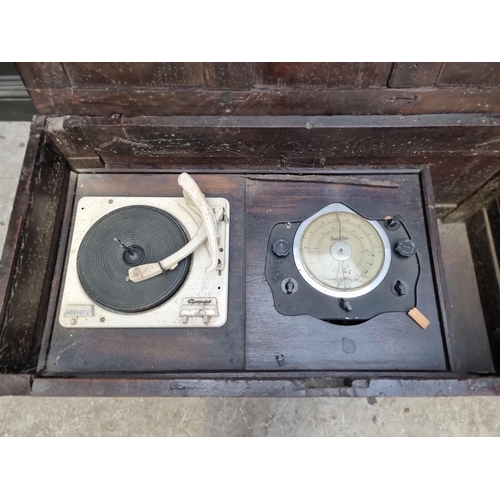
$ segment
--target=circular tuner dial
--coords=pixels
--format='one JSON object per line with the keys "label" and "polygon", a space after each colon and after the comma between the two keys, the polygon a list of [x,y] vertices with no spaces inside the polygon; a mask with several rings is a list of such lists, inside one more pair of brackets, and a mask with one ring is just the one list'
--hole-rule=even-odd
{"label": "circular tuner dial", "polygon": [[387,234],[378,222],[366,219],[340,203],[334,203],[302,222],[297,231],[294,241],[294,258],[298,269],[304,279],[312,286],[323,293],[336,297],[348,298],[361,296],[375,289],[386,276],[390,266],[391,250]]}

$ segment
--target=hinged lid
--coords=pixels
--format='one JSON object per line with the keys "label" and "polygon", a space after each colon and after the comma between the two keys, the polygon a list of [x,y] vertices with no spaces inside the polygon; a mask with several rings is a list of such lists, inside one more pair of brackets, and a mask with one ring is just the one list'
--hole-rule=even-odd
{"label": "hinged lid", "polygon": [[356,114],[411,114],[500,112],[500,63],[202,63],[59,63],[16,63],[19,71],[39,113],[47,115],[68,115],[107,116],[118,114],[129,116],[226,115],[321,115]]}

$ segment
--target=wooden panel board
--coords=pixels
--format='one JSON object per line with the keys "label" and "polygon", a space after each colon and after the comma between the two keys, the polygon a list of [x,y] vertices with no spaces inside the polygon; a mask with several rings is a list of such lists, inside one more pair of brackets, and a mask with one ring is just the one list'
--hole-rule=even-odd
{"label": "wooden panel board", "polygon": [[97,89],[76,88],[72,89],[30,89],[29,93],[39,113],[47,115],[69,115],[108,116],[114,114],[122,114],[126,116],[233,115],[281,116],[286,115],[407,115],[442,113],[500,113],[500,89],[477,88],[373,89],[342,90],[338,89],[317,89],[313,92],[292,88],[264,88],[247,91],[187,89],[179,91],[167,88],[161,89],[125,89],[119,92],[102,88]]}
{"label": "wooden panel board", "polygon": [[71,127],[66,127],[64,121],[64,117],[48,117],[46,123],[46,133],[57,147],[64,155],[67,160],[69,165],[73,167],[80,167],[97,169],[103,167],[104,164],[91,145],[88,140],[79,128]]}
{"label": "wooden panel board", "polygon": [[[500,198],[495,199],[486,209],[490,227],[492,243],[494,247],[498,262],[500,262]],[[500,190],[498,194],[500,197]]]}
{"label": "wooden panel board", "polygon": [[422,164],[430,165],[438,204],[457,205],[473,194],[500,170],[500,161],[495,152],[500,135],[500,120],[498,115],[473,115],[459,114],[410,117],[383,116],[346,117],[238,117],[224,118],[204,117],[94,118],[64,117],[49,119],[48,134],[68,158],[69,164],[78,171],[97,170],[106,164],[110,168],[120,168],[116,164],[140,171],[170,170],[173,165],[188,165],[193,169],[205,165],[230,171],[275,167],[280,164],[283,170],[298,169],[326,169],[332,166],[358,166],[369,165],[374,168]]}
{"label": "wooden panel board", "polygon": [[389,82],[389,87],[398,88],[431,87],[435,85],[442,67],[444,63],[427,63],[395,63],[391,75]]}
{"label": "wooden panel board", "polygon": [[[373,168],[374,170],[391,168],[400,169],[418,165],[426,165],[430,167],[436,200],[440,207],[439,218],[456,209],[457,204],[482,186],[485,178],[491,177],[500,167],[496,165],[493,157],[433,157],[359,158],[293,157],[271,158],[216,158],[184,157],[170,158],[166,157],[148,158],[114,155],[109,157],[105,155],[106,163],[105,168],[118,172],[181,172],[183,168],[189,168],[190,172],[202,172],[208,168],[217,171],[224,170],[229,173],[250,171],[260,173],[278,170],[283,173],[327,173],[331,171]],[[86,164],[84,160],[70,159],[69,163],[76,171],[84,173],[96,170],[93,164]]]}
{"label": "wooden panel board", "polygon": [[[247,252],[247,365],[247,370],[344,370],[446,370],[447,366],[437,300],[434,287],[422,204],[419,174],[372,175],[366,174],[359,178],[360,184],[351,184],[335,183],[335,175],[324,177],[322,182],[315,182],[289,180],[284,175],[279,182],[274,175],[268,180],[249,178],[247,186],[247,222],[246,226]],[[382,218],[391,212],[403,215],[413,239],[418,244],[421,267],[416,304],[432,323],[426,330],[422,330],[403,313],[390,313],[379,316],[362,325],[344,326],[335,325],[307,316],[292,317],[279,314],[275,309],[270,288],[265,279],[264,264],[270,230],[276,222],[303,220],[332,201],[346,202],[370,218]],[[388,179],[398,182],[399,187],[389,189],[376,183]],[[276,360],[278,354],[284,354],[286,363],[284,368],[280,368]],[[362,181],[373,181],[373,186],[362,185]],[[374,209],[379,206],[384,208],[382,213]]]}
{"label": "wooden panel board", "polygon": [[[244,300],[244,253],[245,241],[244,226],[245,182],[241,176],[195,175],[196,181],[206,196],[223,196],[229,200],[231,207],[229,299],[228,321],[224,327],[212,329],[157,329],[63,329],[55,320],[47,358],[42,351],[42,361],[39,365],[44,375],[87,373],[190,371],[240,370],[244,368],[244,319],[245,315]],[[177,175],[152,174],[148,175],[124,174],[87,174],[79,176],[75,205],[82,196],[182,196],[177,181]]]}
{"label": "wooden panel board", "polygon": [[70,87],[70,83],[68,79],[62,63],[58,62],[32,62],[30,63],[16,63],[16,66],[20,74],[27,89],[61,89]]}
{"label": "wooden panel board", "polygon": [[495,176],[500,170],[500,157],[488,156],[477,156],[473,157],[451,158],[449,157],[429,158],[426,164],[430,166],[431,170],[433,187],[436,195],[436,199],[439,203],[448,204],[459,204],[477,191],[481,189],[487,180]]}
{"label": "wooden panel board", "polygon": [[239,63],[217,62],[211,63],[204,63],[205,84],[207,88],[216,89],[249,90],[253,84],[253,76],[252,63]]}
{"label": "wooden panel board", "polygon": [[86,88],[111,87],[115,89],[122,88],[155,88],[178,87],[198,87],[204,84],[203,63],[161,63],[157,62],[123,63],[106,62],[108,63],[63,63],[72,87],[79,88]]}
{"label": "wooden panel board", "polygon": [[432,116],[421,117],[366,116],[362,117],[250,117],[170,117],[124,119],[118,124],[98,124],[93,119],[77,121],[75,128],[79,127],[97,153],[108,160],[114,155],[127,155],[137,157],[236,157],[306,157],[317,156],[343,158],[362,157],[445,156],[470,156],[483,155],[496,156],[497,143],[500,139],[500,115],[477,115],[466,117],[462,115]]}
{"label": "wooden panel board", "polygon": [[28,144],[22,168],[12,211],[3,249],[3,253],[0,262],[0,321],[2,321],[10,296],[9,290],[15,269],[18,256],[19,248],[24,226],[30,203],[32,189],[36,171],[36,164],[39,158],[41,152],[44,118],[32,122]]}
{"label": "wooden panel board", "polygon": [[256,86],[277,86],[343,88],[355,88],[386,87],[393,63],[331,63],[318,62],[304,63],[277,62],[263,63],[255,63]]}
{"label": "wooden panel board", "polygon": [[446,222],[454,222],[466,220],[478,213],[482,208],[487,206],[497,198],[500,192],[500,171],[498,168],[495,174],[490,178],[486,179],[480,187],[458,205],[457,208],[448,214],[445,219]]}
{"label": "wooden panel board", "polygon": [[168,380],[156,379],[116,379],[104,378],[82,379],[34,379],[31,395],[45,397],[84,396],[115,397],[146,396],[205,397],[209,396],[230,397],[402,397],[494,396],[500,395],[500,377],[451,379],[445,378],[404,377],[400,374],[372,379],[360,376],[352,379],[333,376],[301,377],[294,374],[284,378],[264,379],[231,379],[222,374],[220,378],[177,378]]}
{"label": "wooden panel board", "polygon": [[[40,156],[36,164],[31,166],[28,175],[32,183],[29,202],[24,207],[26,212],[16,257],[16,261],[12,262],[10,290],[1,324],[0,335],[0,366],[12,372],[33,369],[37,357],[45,320],[45,310],[47,306],[64,205],[69,170],[59,154],[49,142],[41,145]],[[21,179],[20,190],[24,190],[24,183]],[[6,253],[12,252],[7,242]]]}
{"label": "wooden panel board", "polygon": [[491,87],[500,87],[500,63],[496,62],[476,62],[472,63],[454,62],[452,63],[448,62],[443,64],[443,67],[437,83],[438,86],[450,86]]}
{"label": "wooden panel board", "polygon": [[486,208],[483,208],[467,221],[467,227],[479,290],[487,330],[489,336],[493,360],[497,369],[500,369],[500,264],[498,259],[494,240],[492,236],[491,225]]}
{"label": "wooden panel board", "polygon": [[439,229],[446,282],[448,293],[447,303],[449,308],[448,320],[453,349],[455,371],[460,374],[469,373],[490,373],[494,371],[488,337],[484,320],[469,242],[466,227],[464,223],[440,224]]}

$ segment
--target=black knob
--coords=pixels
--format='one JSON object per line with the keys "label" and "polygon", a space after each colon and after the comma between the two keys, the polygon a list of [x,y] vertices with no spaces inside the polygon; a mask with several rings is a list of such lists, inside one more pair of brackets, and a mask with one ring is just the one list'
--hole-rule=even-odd
{"label": "black knob", "polygon": [[405,281],[401,280],[395,280],[391,285],[391,290],[395,296],[402,296],[406,295],[409,291],[409,286]]}
{"label": "black knob", "polygon": [[281,283],[281,288],[284,294],[291,295],[296,292],[298,288],[298,284],[296,280],[292,278],[285,278]]}
{"label": "black knob", "polygon": [[406,238],[399,240],[398,243],[397,242],[395,249],[398,254],[404,257],[410,257],[414,255],[416,251],[416,246],[413,241],[407,238]]}
{"label": "black knob", "polygon": [[283,257],[289,254],[291,250],[292,246],[290,242],[287,239],[283,238],[279,238],[273,242],[273,251],[277,256],[282,257]]}
{"label": "black knob", "polygon": [[395,231],[399,229],[401,225],[401,217],[400,215],[396,215],[385,219],[385,226],[388,230],[393,231]]}
{"label": "black knob", "polygon": [[349,301],[348,301],[343,298],[340,300],[340,304],[342,308],[348,312],[352,311],[353,308]]}

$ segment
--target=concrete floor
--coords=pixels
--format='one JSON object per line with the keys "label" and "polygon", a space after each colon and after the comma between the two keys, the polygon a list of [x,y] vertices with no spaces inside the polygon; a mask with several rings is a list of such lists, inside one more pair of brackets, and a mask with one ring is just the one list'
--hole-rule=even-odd
{"label": "concrete floor", "polygon": [[[3,397],[0,401],[0,436],[256,436],[500,436],[500,398],[486,397],[456,398],[371,398],[367,399],[335,398],[278,399],[268,398],[57,398]],[[17,122],[0,122],[0,249],[3,244],[29,131],[29,123]]]}

